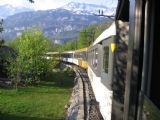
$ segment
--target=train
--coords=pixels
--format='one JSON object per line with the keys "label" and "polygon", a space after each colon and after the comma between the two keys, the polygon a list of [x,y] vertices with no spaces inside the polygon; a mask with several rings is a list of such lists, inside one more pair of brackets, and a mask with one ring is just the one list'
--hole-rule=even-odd
{"label": "train", "polygon": [[160,120],[160,95],[158,91],[160,91],[159,82],[159,74],[158,70],[160,67],[160,56],[159,52],[160,46],[160,34],[158,34],[160,23],[160,16],[158,12],[160,8],[159,6],[158,0],[129,0],[119,0],[116,13],[115,18],[111,26],[104,31],[94,42],[91,46],[82,49],[71,51],[67,51],[60,53],[55,54],[62,57],[59,57],[59,59],[65,62],[74,64],[79,66],[87,70],[88,76],[94,92],[97,102],[99,102],[99,108],[104,120]]}
{"label": "train", "polygon": [[[92,45],[86,48],[83,48],[78,50],[61,52],[55,52],[49,53],[47,54],[52,54],[54,58],[52,59],[56,60],[60,60],[67,63],[76,65],[87,70],[88,76],[94,92],[96,99],[99,104],[99,107],[104,120],[111,120],[113,108],[119,109],[118,117],[119,116],[123,113],[120,112],[123,107],[124,95],[124,78],[120,76],[124,76],[126,69],[127,54],[128,34],[129,27],[128,26],[128,22],[118,21],[117,22],[113,22],[111,26],[107,29],[96,39]],[[115,71],[121,71],[121,73],[115,72],[114,73],[114,69],[118,69]],[[118,90],[114,90],[113,87],[119,88]],[[120,66],[121,65],[126,66],[123,68]],[[120,84],[121,82],[121,90],[119,84]],[[114,101],[116,103],[113,103],[113,99]],[[117,26],[118,24],[119,28]],[[119,34],[119,36],[116,35]],[[118,31],[119,33],[116,32]]]}

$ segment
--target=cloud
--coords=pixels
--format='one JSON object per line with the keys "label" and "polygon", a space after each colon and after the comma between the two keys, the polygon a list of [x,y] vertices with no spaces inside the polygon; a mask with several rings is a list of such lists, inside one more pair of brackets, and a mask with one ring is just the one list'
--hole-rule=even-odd
{"label": "cloud", "polygon": [[24,6],[29,7],[30,5],[30,3],[26,0],[0,0],[0,5],[9,4],[10,4],[15,7],[22,6]]}
{"label": "cloud", "polygon": [[38,9],[44,10],[56,8],[60,7],[66,4],[67,2],[64,0],[42,0],[44,1],[40,0],[35,0],[35,4],[33,4],[33,8],[36,10],[40,10]]}
{"label": "cloud", "polygon": [[11,5],[15,7],[23,6],[24,7],[34,8],[36,10],[43,10],[52,9],[63,6],[64,5],[70,1],[71,0],[34,0],[35,2],[36,3],[32,4],[29,2],[27,1],[29,0],[0,0],[0,5],[10,4]]}
{"label": "cloud", "polygon": [[20,6],[26,7],[33,8],[36,10],[44,10],[57,8],[62,6],[72,1],[75,2],[88,3],[95,4],[104,5],[108,5],[106,4],[113,5],[111,4],[115,5],[115,3],[119,0],[33,0],[36,2],[33,4],[29,3],[28,0],[0,0],[0,5],[9,4],[15,7]]}

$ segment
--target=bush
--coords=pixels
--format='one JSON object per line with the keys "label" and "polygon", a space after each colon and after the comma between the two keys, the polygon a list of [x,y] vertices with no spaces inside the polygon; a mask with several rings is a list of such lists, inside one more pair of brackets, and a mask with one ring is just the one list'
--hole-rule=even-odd
{"label": "bush", "polygon": [[9,67],[9,74],[12,79],[16,84],[23,80],[26,84],[33,85],[38,83],[38,80],[39,82],[42,76],[43,76],[52,68],[51,61],[47,60],[45,56],[45,53],[48,51],[49,47],[49,42],[47,38],[43,35],[42,31],[36,28],[31,28],[33,29],[27,29],[23,32],[21,36],[18,37],[10,43],[10,46],[14,48],[17,52],[18,54],[15,60],[11,59],[10,58],[11,64]]}

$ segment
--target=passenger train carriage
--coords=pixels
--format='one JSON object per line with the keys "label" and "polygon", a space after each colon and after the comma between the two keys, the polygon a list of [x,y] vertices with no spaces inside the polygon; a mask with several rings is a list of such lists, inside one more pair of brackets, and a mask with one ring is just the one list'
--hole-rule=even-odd
{"label": "passenger train carriage", "polygon": [[124,100],[124,90],[125,86],[124,83],[125,78],[121,76],[125,76],[126,72],[127,54],[128,46],[127,48],[128,42],[128,30],[129,30],[127,22],[117,21],[116,21],[95,40],[92,47],[89,48],[88,53],[88,75],[94,91],[96,99],[99,103],[100,109],[102,115],[105,120],[118,119],[122,118],[123,112],[122,112]]}
{"label": "passenger train carriage", "polygon": [[[117,21],[118,22],[113,22],[113,24],[100,35],[90,47],[77,50],[73,51],[68,51],[60,53],[61,59],[62,61],[75,64],[85,69],[87,69],[88,74],[93,90],[95,94],[96,99],[99,103],[100,109],[102,115],[105,120],[111,120],[113,111],[116,106],[116,111],[119,117],[122,115],[121,110],[122,108],[123,110],[124,94],[124,78],[121,78],[122,74],[125,74],[126,66],[126,62],[127,46],[128,42],[127,38],[128,34],[128,24],[127,22]],[[115,65],[116,71],[118,71],[122,73],[114,72],[114,67]],[[125,67],[118,67],[116,66],[122,65]],[[115,61],[119,59],[119,60],[120,61],[116,62]],[[122,86],[117,86],[120,84]],[[115,87],[115,91],[114,89],[113,87]],[[116,35],[119,34],[119,36]]]}
{"label": "passenger train carriage", "polygon": [[87,61],[88,55],[87,53],[88,51],[87,52],[88,48],[81,48],[83,49],[75,50],[75,51],[73,59],[73,63],[80,66],[85,69],[87,69],[88,65]]}
{"label": "passenger train carriage", "polygon": [[61,52],[60,55],[62,61],[66,62],[73,63],[73,59],[74,55],[75,52],[73,51],[69,51],[65,52]]}
{"label": "passenger train carriage", "polygon": [[61,58],[60,57],[60,53],[58,52],[49,52],[47,53],[46,54],[46,59],[51,60],[60,60]]}
{"label": "passenger train carriage", "polygon": [[87,69],[88,75],[95,95],[96,99],[99,103],[100,112],[105,120],[160,120],[160,95],[158,91],[160,91],[159,83],[159,79],[160,57],[159,50],[160,52],[160,36],[159,32],[160,20],[160,16],[158,12],[160,9],[158,0],[119,0],[116,14],[115,19],[112,25],[101,34],[90,47],[83,49],[74,51],[64,52],[62,53],[63,61],[75,64]]}

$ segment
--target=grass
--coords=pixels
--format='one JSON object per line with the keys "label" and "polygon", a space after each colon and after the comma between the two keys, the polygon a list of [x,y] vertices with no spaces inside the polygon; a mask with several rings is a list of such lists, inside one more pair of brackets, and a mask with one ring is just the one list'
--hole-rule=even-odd
{"label": "grass", "polygon": [[147,120],[160,120],[160,111],[149,98],[145,96],[144,99],[143,112],[145,116],[146,114]]}
{"label": "grass", "polygon": [[38,86],[34,87],[20,88],[18,90],[12,89],[0,89],[0,120],[60,120],[64,119],[65,113],[65,111],[64,106],[68,103],[71,93],[73,85],[73,76],[69,76],[67,72],[60,72],[56,73],[52,73],[44,80],[46,81],[41,81],[41,82]]}

